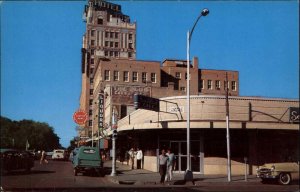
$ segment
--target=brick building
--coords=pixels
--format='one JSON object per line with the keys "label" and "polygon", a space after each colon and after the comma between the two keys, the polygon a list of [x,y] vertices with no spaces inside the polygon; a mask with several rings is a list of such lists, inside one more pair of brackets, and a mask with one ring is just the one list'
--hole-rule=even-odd
{"label": "brick building", "polygon": [[[130,17],[122,13],[120,5],[115,4],[99,0],[90,0],[88,5],[85,6],[83,17],[86,24],[86,32],[83,37],[82,60],[82,87],[80,99],[80,108],[89,113],[89,120],[79,134],[82,136],[90,136],[98,130],[98,126],[95,122],[97,114],[97,106],[98,94],[104,91],[105,87],[109,85],[128,86],[146,86],[150,88],[149,96],[157,98],[172,96],[186,95],[186,90],[187,64],[186,60],[170,59],[165,59],[162,63],[159,61],[150,61],[136,60],[136,23],[130,23]],[[225,89],[226,73],[228,74],[229,94],[235,96],[239,95],[238,71],[211,70],[199,69],[198,58],[194,58],[190,64],[190,75],[192,84],[190,86],[190,94],[194,95],[203,94],[225,95]],[[119,119],[124,117],[133,111],[133,104],[127,100],[127,103],[119,103],[117,107],[118,111],[124,111],[119,113]]]}

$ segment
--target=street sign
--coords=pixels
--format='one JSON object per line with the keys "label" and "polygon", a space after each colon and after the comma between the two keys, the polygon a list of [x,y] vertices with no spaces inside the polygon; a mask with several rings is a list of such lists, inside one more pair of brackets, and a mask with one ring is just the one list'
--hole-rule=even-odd
{"label": "street sign", "polygon": [[73,120],[76,121],[74,122],[80,125],[83,125],[87,120],[88,116],[86,112],[82,110],[79,110],[75,112],[73,116]]}

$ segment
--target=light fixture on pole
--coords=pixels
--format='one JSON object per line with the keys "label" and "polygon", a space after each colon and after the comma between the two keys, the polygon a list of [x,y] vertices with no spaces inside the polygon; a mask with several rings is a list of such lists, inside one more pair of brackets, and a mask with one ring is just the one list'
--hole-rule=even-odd
{"label": "light fixture on pole", "polygon": [[191,164],[190,145],[190,74],[189,70],[190,66],[190,45],[192,34],[196,25],[201,17],[209,14],[209,10],[207,9],[203,9],[198,17],[191,30],[187,32],[187,169],[185,175],[185,180],[192,180],[193,176],[192,175],[191,168]]}

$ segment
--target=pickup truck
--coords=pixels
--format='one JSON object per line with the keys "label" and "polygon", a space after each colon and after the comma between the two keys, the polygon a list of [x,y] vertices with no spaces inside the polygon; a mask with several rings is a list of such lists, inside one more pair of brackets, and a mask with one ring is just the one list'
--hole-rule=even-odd
{"label": "pickup truck", "polygon": [[79,172],[80,173],[96,172],[98,176],[102,175],[102,165],[98,147],[82,146],[78,149],[76,156],[75,154],[73,161],[74,175],[77,176]]}

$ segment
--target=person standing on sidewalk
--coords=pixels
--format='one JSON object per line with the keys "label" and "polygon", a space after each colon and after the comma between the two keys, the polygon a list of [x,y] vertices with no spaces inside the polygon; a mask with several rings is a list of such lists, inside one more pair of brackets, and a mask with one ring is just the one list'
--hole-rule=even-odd
{"label": "person standing on sidewalk", "polygon": [[134,169],[134,160],[136,152],[135,152],[133,148],[131,148],[128,152],[130,159],[131,165],[131,169]]}
{"label": "person standing on sidewalk", "polygon": [[163,149],[160,156],[159,157],[159,172],[161,177],[160,182],[162,184],[164,184],[165,178],[166,177],[167,165],[168,156],[166,154],[165,150]]}
{"label": "person standing on sidewalk", "polygon": [[137,148],[137,169],[141,169],[141,165],[143,156],[143,153],[141,149]]}
{"label": "person standing on sidewalk", "polygon": [[171,149],[169,149],[168,148],[167,153],[166,155],[168,156],[167,165],[167,170],[166,179],[164,180],[169,181],[171,181],[173,177],[173,170],[175,169],[176,163],[176,158],[174,154],[174,153],[171,152]]}

